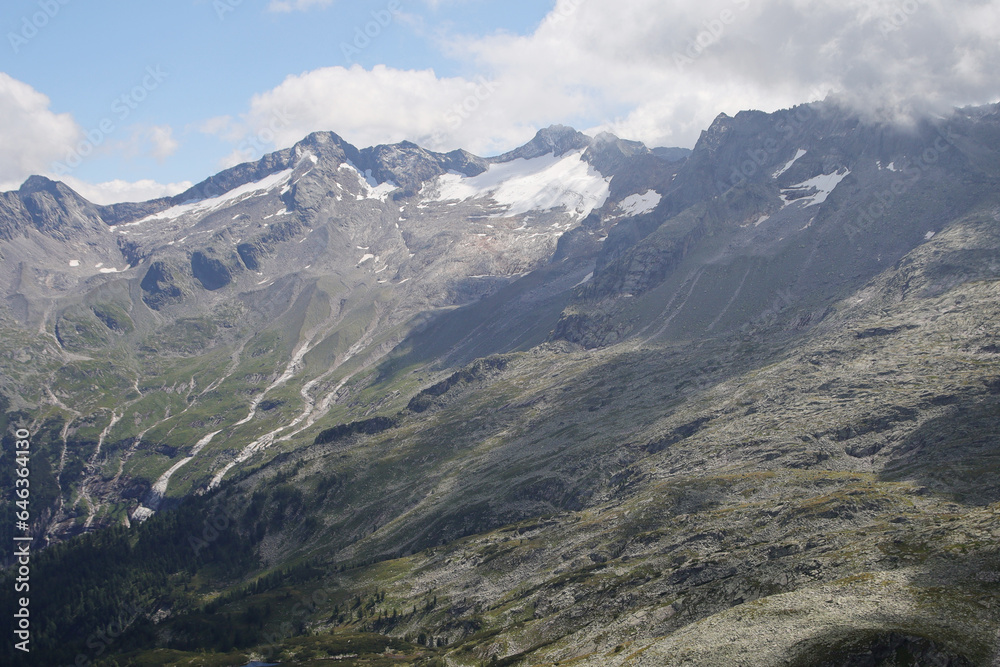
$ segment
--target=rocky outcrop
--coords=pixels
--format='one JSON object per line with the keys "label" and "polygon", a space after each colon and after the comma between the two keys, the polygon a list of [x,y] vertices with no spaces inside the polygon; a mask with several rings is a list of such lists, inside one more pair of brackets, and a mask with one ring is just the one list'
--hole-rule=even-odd
{"label": "rocky outcrop", "polygon": [[487,161],[462,150],[457,150],[447,154],[437,153],[423,149],[412,142],[404,142],[392,145],[381,145],[365,149],[361,152],[357,166],[363,172],[369,172],[378,183],[393,182],[402,189],[395,197],[402,198],[414,196],[429,181],[438,176],[452,171],[472,176],[478,175],[487,169]]}
{"label": "rocky outcrop", "polygon": [[434,406],[442,404],[441,398],[450,391],[456,388],[469,385],[501,372],[507,368],[508,360],[503,357],[491,357],[479,360],[470,366],[458,371],[442,381],[422,390],[410,400],[407,406],[408,410],[415,413],[421,413],[430,409]]}
{"label": "rocky outcrop", "polygon": [[191,253],[191,273],[204,288],[211,292],[221,289],[233,282],[233,274],[243,268],[236,254],[221,256],[210,247]]}
{"label": "rocky outcrop", "polygon": [[140,283],[143,294],[142,299],[152,310],[160,310],[174,304],[181,302],[184,294],[175,276],[175,269],[165,262],[157,261],[150,265]]}

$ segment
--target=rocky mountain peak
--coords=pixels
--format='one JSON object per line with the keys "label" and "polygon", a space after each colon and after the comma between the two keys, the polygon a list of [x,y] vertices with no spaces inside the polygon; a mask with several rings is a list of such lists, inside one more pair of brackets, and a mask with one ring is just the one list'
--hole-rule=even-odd
{"label": "rocky mountain peak", "polygon": [[341,157],[354,161],[360,159],[360,151],[355,147],[335,132],[330,131],[312,132],[292,148],[296,155],[300,157],[306,154],[311,154],[321,157],[328,156],[332,158]]}
{"label": "rocky mountain peak", "polygon": [[532,159],[552,153],[557,158],[569,152],[588,148],[594,140],[586,135],[570,127],[562,125],[553,125],[538,131],[533,139],[521,147],[490,160],[491,162],[500,163],[508,162],[517,159]]}
{"label": "rocky mountain peak", "polygon": [[43,176],[37,175],[32,175],[22,184],[18,191],[21,195],[27,195],[42,192],[46,192],[55,196],[59,194],[59,183]]}
{"label": "rocky mountain peak", "polygon": [[404,141],[396,144],[375,146],[361,150],[357,163],[357,167],[379,183],[393,182],[402,189],[401,196],[411,196],[420,190],[424,183],[450,171],[454,171],[470,176],[478,175],[487,169],[487,164],[484,160],[464,151],[455,151],[445,154],[427,150],[410,141]]}
{"label": "rocky mountain peak", "polygon": [[624,140],[609,132],[602,132],[596,136],[584,154],[583,159],[592,165],[603,174],[608,175],[614,174],[631,158],[649,153],[649,149],[642,142]]}
{"label": "rocky mountain peak", "polygon": [[65,240],[86,230],[92,232],[104,226],[100,213],[100,208],[85,199],[65,184],[38,175],[29,177],[17,192],[24,209],[27,213],[33,226],[44,234]]}

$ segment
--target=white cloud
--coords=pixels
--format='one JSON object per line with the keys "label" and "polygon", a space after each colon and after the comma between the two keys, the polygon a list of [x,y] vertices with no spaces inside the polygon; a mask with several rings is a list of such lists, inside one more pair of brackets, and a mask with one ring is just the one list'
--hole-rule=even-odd
{"label": "white cloud", "polygon": [[153,126],[148,129],[147,137],[151,145],[151,149],[150,154],[156,159],[161,161],[174,154],[179,146],[179,142],[173,138],[173,129],[169,126],[163,125],[161,126]]}
{"label": "white cloud", "polygon": [[481,78],[470,81],[460,77],[440,78],[431,70],[400,70],[378,65],[369,71],[356,64],[352,68],[330,67],[288,77],[278,87],[253,97],[248,112],[235,124],[212,123],[217,135],[235,142],[238,136],[241,144],[229,159],[246,158],[262,144],[283,147],[291,145],[312,131],[332,130],[359,147],[408,139],[428,148],[441,150],[462,147],[480,151],[491,151],[530,137],[533,130],[518,123],[510,114],[521,111],[520,93],[500,82]]}
{"label": "white cloud", "polygon": [[105,148],[105,152],[112,151],[124,156],[131,158],[146,156],[151,157],[161,162],[175,153],[181,144],[173,137],[173,128],[168,125],[157,125],[153,126],[141,125],[135,125],[128,128],[130,132],[127,138],[117,142],[113,142]]}
{"label": "white cloud", "polygon": [[140,202],[158,198],[176,195],[190,188],[193,184],[187,181],[176,183],[162,184],[149,179],[132,182],[121,180],[115,180],[96,184],[86,182],[71,176],[64,176],[59,179],[82,196],[92,202],[98,204],[105,205],[123,202]]}
{"label": "white cloud", "polygon": [[[438,35],[441,52],[487,78],[438,77],[432,70],[407,70],[381,66],[372,69],[329,67],[289,77],[277,87],[254,97],[238,122],[222,123],[230,140],[285,147],[314,130],[334,130],[359,147],[408,139],[438,151],[462,147],[483,154],[507,149],[530,138],[536,128],[559,122],[610,131],[654,145],[690,146],[720,112],[735,113],[744,109],[773,110],[823,98],[831,91],[873,119],[905,119],[920,113],[941,112],[952,106],[995,101],[1000,90],[1000,0],[705,0],[699,3],[657,0],[560,0],[532,34]],[[228,159],[250,159],[251,152],[245,145]],[[289,117],[275,127],[276,114]]]}
{"label": "white cloud", "polygon": [[27,85],[0,71],[0,117],[3,121],[0,125],[0,182],[8,189],[15,188],[31,174],[47,172],[52,162],[63,157],[81,136],[81,130],[69,114],[56,114],[49,109],[50,99]]}
{"label": "white cloud", "polygon": [[[132,182],[117,180],[95,184],[53,171],[53,164],[66,160],[67,155],[81,155],[79,147],[87,141],[85,133],[69,113],[58,114],[51,111],[49,98],[28,85],[0,72],[0,143],[0,191],[16,190],[31,174],[40,174],[64,182],[92,202],[106,204],[127,201],[139,201],[176,194],[190,187],[190,183],[161,184],[151,180]],[[121,152],[137,151],[163,160],[179,147],[169,126],[134,127],[133,139],[124,143],[132,148],[115,147]],[[92,151],[112,149],[109,145],[95,146],[87,144]]]}
{"label": "white cloud", "polygon": [[201,132],[212,135],[223,136],[229,129],[232,125],[233,121],[232,117],[228,115],[224,115],[211,118],[197,125],[196,129]]}
{"label": "white cloud", "polygon": [[1000,88],[1000,45],[996,38],[1000,3],[994,1],[888,0],[708,0],[698,3],[635,0],[625,3],[608,0],[564,0],[530,37],[499,35],[461,40],[454,47],[456,57],[472,55],[482,68],[529,82],[531,91],[549,97],[570,90],[586,91],[587,100],[611,130],[652,143],[691,144],[718,113],[753,108],[771,110],[822,97],[830,89],[864,113],[883,118],[902,118],[959,104],[992,102]]}

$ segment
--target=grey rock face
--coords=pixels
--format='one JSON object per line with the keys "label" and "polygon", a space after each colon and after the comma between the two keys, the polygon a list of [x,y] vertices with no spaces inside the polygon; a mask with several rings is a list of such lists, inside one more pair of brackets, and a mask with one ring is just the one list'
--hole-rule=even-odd
{"label": "grey rock face", "polygon": [[725,325],[728,316],[710,308],[698,317],[697,283],[724,281],[733,299],[728,310],[743,313],[730,321],[736,327],[771,310],[773,304],[821,303],[863,285],[941,229],[946,220],[990,202],[1000,147],[995,141],[995,116],[980,113],[974,123],[964,111],[946,120],[924,123],[915,129],[865,125],[834,105],[818,104],[770,114],[743,112],[732,118],[722,114],[703,134],[691,156],[680,167],[655,211],[626,220],[612,227],[597,259],[595,277],[581,293],[570,315],[578,323],[582,311],[594,310],[593,322],[612,320],[623,307],[622,298],[632,299],[661,286],[681,311],[674,315],[676,326],[714,330]]}
{"label": "grey rock face", "polygon": [[446,154],[442,154],[426,151],[410,141],[391,146],[382,145],[362,150],[359,161],[359,168],[366,172],[370,171],[372,177],[379,183],[393,182],[402,190],[395,197],[411,197],[417,194],[425,183],[449,171],[455,171],[472,177],[486,171],[487,165],[486,161],[467,152],[459,150]]}
{"label": "grey rock face", "polygon": [[651,150],[652,154],[668,162],[679,162],[688,158],[692,151],[688,149],[672,147],[657,147],[652,149]]}
{"label": "grey rock face", "polygon": [[143,300],[149,307],[158,310],[172,304],[177,303],[182,299],[183,293],[177,284],[172,270],[165,262],[157,261],[150,264],[139,286],[144,291]]}

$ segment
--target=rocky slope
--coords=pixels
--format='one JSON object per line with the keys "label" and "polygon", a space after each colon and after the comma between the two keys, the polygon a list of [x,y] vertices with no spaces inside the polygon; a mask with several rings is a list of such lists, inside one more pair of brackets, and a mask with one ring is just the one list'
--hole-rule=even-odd
{"label": "rocky slope", "polygon": [[[13,232],[1,247],[6,288],[4,386],[9,418],[29,423],[49,449],[51,513],[37,527],[52,536],[142,518],[141,530],[103,533],[129,543],[123,570],[151,568],[149,553],[168,576],[140,592],[120,585],[86,609],[97,618],[126,602],[139,610],[113,652],[125,664],[180,664],[207,648],[222,661],[256,657],[303,665],[345,653],[317,638],[377,633],[399,639],[397,664],[762,665],[996,664],[1000,650],[997,449],[1000,402],[1000,109],[987,106],[905,128],[866,125],[833,105],[817,104],[779,112],[720,116],[689,155],[554,126],[511,154],[483,160],[465,153],[434,154],[408,144],[357,151],[332,134],[313,135],[293,148],[212,178],[187,198],[108,209],[90,206],[63,186],[34,180],[4,198]],[[49,650],[70,662],[90,630],[76,615]],[[74,539],[52,551],[52,568],[87,559],[93,543]],[[83,575],[66,585],[88,601]]]}
{"label": "rocky slope", "polygon": [[[147,518],[164,500],[215,485],[236,465],[351,408],[342,404],[347,381],[380,360],[407,335],[457,307],[476,303],[549,263],[560,237],[596,209],[612,208],[632,192],[608,185],[638,157],[660,161],[639,144],[620,151],[612,139],[593,140],[568,128],[550,128],[520,150],[488,161],[462,151],[438,155],[409,143],[358,150],[330,132],[312,135],[292,148],[220,173],[173,199],[105,207],[91,205],[62,184],[32,177],[18,192],[6,193],[0,281],[6,296],[2,319],[11,341],[1,390],[40,427],[51,430],[49,457],[58,499],[42,531],[50,537],[136,516]],[[525,348],[545,338],[529,305],[520,320],[491,330],[491,351]],[[588,250],[556,268],[560,287],[545,286],[556,295],[582,280],[593,260]],[[537,329],[515,344],[501,343],[525,334],[509,331],[512,326]],[[31,352],[18,351],[24,337],[32,337]],[[664,161],[660,176],[677,170]],[[607,176],[592,165],[603,158]]]}

